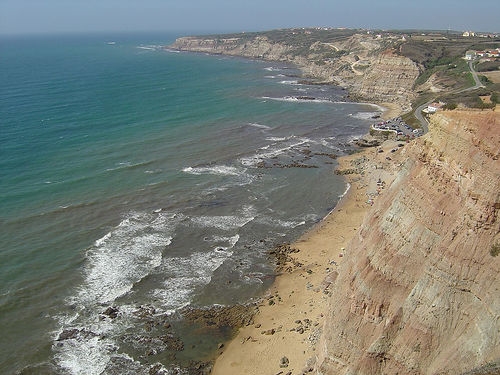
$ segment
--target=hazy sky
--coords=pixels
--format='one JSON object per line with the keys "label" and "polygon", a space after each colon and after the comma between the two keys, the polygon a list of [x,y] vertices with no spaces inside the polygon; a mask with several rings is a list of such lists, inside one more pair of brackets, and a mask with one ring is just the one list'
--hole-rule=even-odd
{"label": "hazy sky", "polygon": [[189,32],[197,31],[206,32],[255,31],[289,27],[326,26],[333,27],[399,29],[444,29],[500,32],[500,0],[275,0],[71,0],[0,0],[0,34],[112,31],[174,31]]}

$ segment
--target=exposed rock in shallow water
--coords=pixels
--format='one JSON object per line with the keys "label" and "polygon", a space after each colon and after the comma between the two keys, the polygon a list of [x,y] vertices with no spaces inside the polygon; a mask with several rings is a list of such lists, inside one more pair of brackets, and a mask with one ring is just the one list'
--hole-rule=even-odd
{"label": "exposed rock in shallow water", "polygon": [[380,145],[381,144],[381,140],[378,138],[374,137],[370,135],[366,135],[359,139],[355,142],[358,146],[363,147],[376,147]]}
{"label": "exposed rock in shallow water", "polygon": [[235,305],[231,306],[213,306],[205,308],[195,308],[189,307],[182,309],[181,314],[187,322],[195,323],[206,328],[232,328],[232,329],[253,324],[253,316],[255,315],[257,307],[254,305]]}
{"label": "exposed rock in shallow water", "polygon": [[72,329],[67,329],[60,333],[59,338],[58,336],[57,341],[61,341],[75,339],[82,337],[85,338],[98,336],[99,335],[91,331],[84,329],[78,329],[74,328]]}
{"label": "exposed rock in shallow water", "polygon": [[269,253],[274,259],[276,263],[276,272],[281,272],[285,271],[290,272],[297,268],[302,266],[302,264],[294,259],[291,254],[299,252],[299,249],[293,248],[288,244],[282,244],[274,247]]}
{"label": "exposed rock in shallow water", "polygon": [[118,315],[119,312],[118,308],[111,306],[110,306],[101,314],[107,316],[112,319],[115,319]]}

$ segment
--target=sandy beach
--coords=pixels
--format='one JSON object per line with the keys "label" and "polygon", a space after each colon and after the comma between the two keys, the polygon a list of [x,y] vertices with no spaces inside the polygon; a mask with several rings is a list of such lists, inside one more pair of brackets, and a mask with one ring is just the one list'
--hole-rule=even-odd
{"label": "sandy beach", "polygon": [[380,103],[380,104],[384,109],[384,111],[381,117],[385,120],[387,120],[395,118],[402,115],[403,112],[400,105],[396,103],[391,103],[385,102],[387,103]]}
{"label": "sandy beach", "polygon": [[372,148],[339,159],[338,173],[344,174],[351,187],[334,210],[310,231],[290,247],[299,251],[289,254],[292,258],[279,274],[275,282],[262,299],[252,325],[241,328],[234,339],[228,344],[222,347],[211,374],[218,375],[250,374],[261,375],[290,375],[307,373],[314,364],[315,356],[315,346],[320,336],[329,300],[329,285],[335,282],[339,266],[346,255],[346,248],[349,242],[353,238],[374,201],[391,184],[398,169],[404,147],[398,147],[402,142],[386,141],[382,146],[384,153]]}

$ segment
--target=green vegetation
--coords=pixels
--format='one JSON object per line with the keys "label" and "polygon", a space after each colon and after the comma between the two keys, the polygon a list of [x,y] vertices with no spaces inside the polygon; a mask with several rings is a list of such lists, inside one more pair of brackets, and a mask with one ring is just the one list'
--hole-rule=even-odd
{"label": "green vegetation", "polygon": [[[456,108],[460,104],[468,108],[487,109],[494,108],[498,101],[499,96],[498,85],[487,85],[487,87],[469,91],[465,91],[460,93],[449,93],[439,96],[437,100],[447,103],[443,109],[448,109],[450,110]],[[480,98],[490,99],[486,102]]]}
{"label": "green vegetation", "polygon": [[457,104],[455,103],[449,103],[445,104],[442,108],[444,110],[453,110],[457,108]]}
{"label": "green vegetation", "polygon": [[467,50],[478,50],[493,49],[499,46],[499,42],[486,39],[476,38],[465,38],[455,35],[436,34],[438,35],[427,35],[422,38],[415,36],[408,39],[409,40],[400,46],[400,53],[421,65],[427,68],[432,68],[436,65],[445,65],[451,62],[449,59],[453,60],[464,57]]}
{"label": "green vegetation", "polygon": [[[494,84],[486,78],[480,78],[482,83],[486,86],[486,90],[461,91],[475,84],[467,62],[463,58],[467,50],[485,50],[497,48],[500,44],[498,40],[493,40],[477,38],[463,38],[457,35],[446,35],[438,33],[434,35],[416,36],[408,39],[408,41],[400,46],[400,53],[416,62],[423,68],[413,87],[417,88],[426,82],[434,75],[434,83],[447,92],[436,98],[432,92],[424,90],[418,92],[419,96],[413,104],[413,108],[434,99],[448,103],[445,109],[455,109],[459,104],[474,108],[491,108],[495,106],[500,90],[500,85]],[[481,63],[477,65],[477,71],[492,71],[500,68],[499,61]],[[412,126],[416,126],[417,122],[411,111],[410,113],[403,115],[403,119]],[[482,101],[480,96],[488,96],[491,95],[491,103]]]}
{"label": "green vegetation", "polygon": [[496,61],[488,61],[482,62],[476,65],[475,69],[479,72],[488,72],[493,71],[500,70],[500,61],[498,60],[494,60]]}
{"label": "green vegetation", "polygon": [[489,78],[483,75],[478,75],[478,77],[481,83],[485,85],[490,84],[494,83],[488,79]]}
{"label": "green vegetation", "polygon": [[490,249],[490,255],[494,257],[498,256],[500,253],[500,243],[494,243]]}
{"label": "green vegetation", "polygon": [[453,58],[449,57],[432,60],[427,62],[428,68],[425,69],[415,82],[414,88],[426,82],[434,73],[438,83],[447,89],[460,89],[475,85],[472,75],[470,73],[467,62],[458,56]]}

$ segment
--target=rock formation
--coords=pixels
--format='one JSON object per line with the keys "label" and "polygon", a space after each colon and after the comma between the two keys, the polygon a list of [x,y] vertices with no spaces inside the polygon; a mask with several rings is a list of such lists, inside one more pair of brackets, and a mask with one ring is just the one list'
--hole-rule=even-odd
{"label": "rock formation", "polygon": [[[239,33],[233,36],[187,37],[178,38],[171,47],[178,50],[237,56],[262,59],[273,61],[281,61],[294,64],[301,68],[305,75],[318,79],[324,82],[336,84],[348,89],[351,96],[357,99],[380,103],[392,102],[401,106],[402,111],[409,110],[414,99],[413,85],[420,72],[417,64],[408,58],[396,53],[391,41],[378,40],[375,36],[356,34],[346,37],[335,39],[335,43],[316,41],[303,44],[299,52],[296,46],[284,38],[278,41],[273,41],[264,34],[257,34],[251,37]],[[291,30],[290,33],[307,33],[307,30]]]}
{"label": "rock formation", "polygon": [[499,373],[500,351],[500,247],[500,112],[449,111],[432,115],[429,134],[404,147],[408,157],[394,182],[377,202],[347,249],[344,263],[332,288],[332,299],[321,341],[317,348],[317,374],[328,374],[488,374]]}

